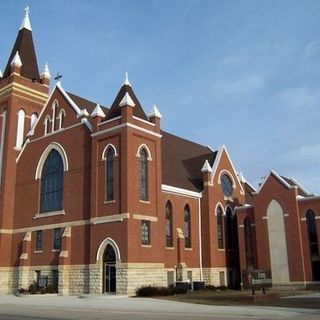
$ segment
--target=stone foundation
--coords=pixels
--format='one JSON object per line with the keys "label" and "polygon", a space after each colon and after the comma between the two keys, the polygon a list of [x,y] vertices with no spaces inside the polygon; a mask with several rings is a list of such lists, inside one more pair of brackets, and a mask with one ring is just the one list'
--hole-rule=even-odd
{"label": "stone foundation", "polygon": [[[59,266],[38,266],[10,268],[0,268],[0,293],[11,293],[16,291],[21,288],[28,289],[31,284],[37,281],[37,271],[40,271],[42,276],[48,276],[48,284],[53,284],[52,274],[53,270],[58,270],[58,293],[61,295],[101,294],[103,290],[103,269],[101,263],[87,265]],[[162,286],[167,286],[174,283],[177,279],[177,269],[173,268],[165,268],[163,263],[126,263],[116,262],[116,293],[123,295],[134,295],[137,288],[147,285]],[[182,271],[183,281],[191,280],[190,282],[200,280],[200,268],[188,268],[184,266]]]}
{"label": "stone foundation", "polygon": [[[203,280],[204,280],[206,284],[211,285],[218,286],[227,285],[227,279],[228,269],[226,268],[203,268]],[[223,278],[222,276],[222,272],[224,273]]]}

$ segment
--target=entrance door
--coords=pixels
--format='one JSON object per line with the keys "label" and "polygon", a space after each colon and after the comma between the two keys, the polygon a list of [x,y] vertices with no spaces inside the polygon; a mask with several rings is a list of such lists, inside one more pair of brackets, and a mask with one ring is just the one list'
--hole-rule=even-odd
{"label": "entrance door", "polygon": [[115,263],[116,261],[115,256],[115,252],[112,246],[108,244],[105,251],[103,264],[104,268],[103,287],[104,293],[115,293],[116,291],[116,270]]}

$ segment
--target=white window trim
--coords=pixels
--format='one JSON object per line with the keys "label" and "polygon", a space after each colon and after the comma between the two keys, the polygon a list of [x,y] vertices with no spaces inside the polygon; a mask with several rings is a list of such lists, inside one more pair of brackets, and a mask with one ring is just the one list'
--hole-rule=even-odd
{"label": "white window trim", "polygon": [[18,112],[17,117],[18,115],[17,124],[16,142],[16,146],[15,146],[17,150],[20,150],[22,146],[24,137],[25,118],[26,113],[25,112],[22,108]]}
{"label": "white window trim", "polygon": [[114,151],[114,157],[118,156],[117,150],[116,149],[114,145],[110,143],[103,149],[103,150],[101,158],[102,160],[106,160],[107,152],[109,148],[112,148]]}
{"label": "white window trim", "polygon": [[150,161],[152,161],[152,158],[150,150],[146,144],[141,144],[138,148],[137,152],[136,157],[140,158],[140,153],[143,148],[146,150],[148,157],[147,155],[147,160]]}
{"label": "white window trim", "polygon": [[62,158],[63,163],[64,171],[68,171],[69,168],[67,155],[65,150],[64,149],[59,143],[55,142],[54,142],[47,146],[47,147],[42,154],[39,161],[37,165],[35,176],[35,180],[40,179],[41,177],[43,166],[47,158],[47,157],[51,151],[51,150],[56,149],[54,150],[58,151]]}
{"label": "white window trim", "polygon": [[62,114],[64,118],[65,116],[66,118],[66,113],[64,109],[61,109],[58,116],[59,122],[59,130],[63,129],[62,124]]}
{"label": "white window trim", "polygon": [[236,189],[236,185],[235,180],[232,174],[226,169],[224,169],[220,171],[218,178],[218,184],[221,184],[221,176],[225,174],[231,179],[232,183],[233,190],[234,189]]}

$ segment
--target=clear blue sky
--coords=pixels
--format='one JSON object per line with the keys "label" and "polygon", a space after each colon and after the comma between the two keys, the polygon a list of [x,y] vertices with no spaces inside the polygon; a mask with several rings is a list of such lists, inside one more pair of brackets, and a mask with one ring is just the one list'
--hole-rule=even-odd
{"label": "clear blue sky", "polygon": [[107,106],[111,104],[122,83],[125,71],[129,72],[130,82],[147,113],[155,102],[163,116],[162,125],[165,130],[216,149],[225,144],[237,169],[255,186],[272,168],[283,175],[292,176],[312,192],[320,193],[320,1],[270,0],[168,0],[84,1],[78,0],[24,1],[1,1],[0,8],[0,65],[3,69],[12,47],[22,20],[24,6],[29,5],[34,38],[40,69],[48,61],[52,76],[59,71],[63,76],[62,85],[67,90]]}

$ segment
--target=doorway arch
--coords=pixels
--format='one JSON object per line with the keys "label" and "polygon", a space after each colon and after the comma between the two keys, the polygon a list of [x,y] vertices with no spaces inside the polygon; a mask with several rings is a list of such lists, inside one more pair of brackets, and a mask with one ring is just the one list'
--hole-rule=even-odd
{"label": "doorway arch", "polygon": [[97,262],[102,268],[102,293],[116,293],[117,289],[117,281],[116,277],[117,271],[117,265],[120,261],[120,251],[118,246],[114,240],[110,238],[105,238],[107,239],[103,240],[98,249],[96,258]]}
{"label": "doorway arch", "polygon": [[103,256],[103,293],[116,293],[116,254],[114,248],[109,244],[107,244]]}

